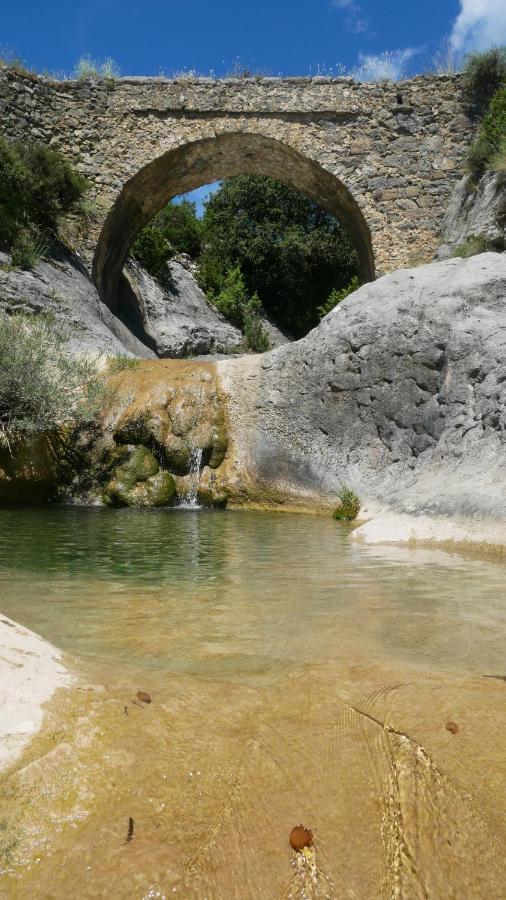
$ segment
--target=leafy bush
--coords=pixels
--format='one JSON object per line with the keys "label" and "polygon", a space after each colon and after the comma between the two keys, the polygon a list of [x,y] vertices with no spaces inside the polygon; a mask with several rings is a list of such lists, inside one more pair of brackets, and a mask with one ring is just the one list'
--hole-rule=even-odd
{"label": "leafy bush", "polygon": [[495,155],[499,152],[506,139],[506,87],[502,87],[495,95],[490,103],[489,109],[481,124],[477,139],[470,149],[468,155],[468,166],[474,178],[480,178],[488,167]]}
{"label": "leafy bush", "polygon": [[341,290],[333,289],[329,295],[325,303],[319,307],[317,311],[320,319],[324,318],[333,309],[348,296],[360,287],[359,277],[355,276],[346,287],[342,288]]}
{"label": "leafy bush", "polygon": [[467,59],[465,69],[465,79],[466,91],[472,104],[478,111],[486,109],[491,99],[501,87],[506,86],[506,47],[495,47],[486,51],[472,54]]}
{"label": "leafy bush", "polygon": [[76,208],[87,188],[87,182],[75,172],[61,154],[44,144],[16,142],[10,142],[0,136],[0,247],[7,251],[12,251],[13,263],[29,268],[36,263],[47,243],[57,232],[58,224],[63,214]]}
{"label": "leafy bush", "polygon": [[484,236],[479,235],[468,237],[465,241],[456,247],[452,254],[452,257],[467,258],[474,256],[492,249],[487,240]]}
{"label": "leafy bush", "polygon": [[354,246],[336,219],[302,194],[271,178],[257,175],[242,175],[228,178],[207,203],[203,221],[203,249],[199,262],[199,280],[206,293],[216,295],[222,290],[226,273],[239,266],[248,296],[258,295],[262,306],[279,323],[296,336],[302,336],[319,321],[317,310],[325,301],[332,289],[344,287],[358,272],[358,262]]}
{"label": "leafy bush", "polygon": [[502,140],[498,151],[494,154],[490,160],[490,167],[493,171],[502,172],[506,172],[506,135]]}
{"label": "leafy bush", "polygon": [[197,258],[201,248],[201,222],[197,219],[195,204],[185,200],[181,204],[169,203],[140,233],[132,247],[132,254],[154,277],[159,277],[165,274],[168,260],[176,253],[186,253],[193,258]]}
{"label": "leafy bush", "polygon": [[108,359],[106,367],[107,374],[111,375],[130,370],[134,370],[138,368],[140,364],[140,359],[134,357],[130,357],[125,354],[118,354]]}
{"label": "leafy bush", "polygon": [[351,521],[356,518],[360,510],[361,506],[359,498],[351,489],[344,485],[338,494],[339,505],[333,513],[333,518],[337,520]]}
{"label": "leafy bush", "polygon": [[92,59],[88,54],[80,58],[74,69],[74,77],[80,81],[92,79],[97,79],[101,78],[110,80],[114,80],[120,76],[120,70],[117,64],[112,58],[108,58],[101,62]]}
{"label": "leafy bush", "polygon": [[258,352],[263,352],[269,349],[270,344],[261,319],[261,304],[257,294],[250,298],[248,295],[240,268],[238,266],[227,272],[224,278],[223,285],[219,293],[210,297],[211,301],[226,319],[242,331],[248,346]]}
{"label": "leafy bush", "polygon": [[103,383],[98,379],[95,361],[71,355],[66,350],[67,334],[48,317],[38,316],[33,318],[0,316],[0,443],[9,447],[14,442],[34,434],[47,432],[70,422],[91,420],[96,413],[104,393]]}

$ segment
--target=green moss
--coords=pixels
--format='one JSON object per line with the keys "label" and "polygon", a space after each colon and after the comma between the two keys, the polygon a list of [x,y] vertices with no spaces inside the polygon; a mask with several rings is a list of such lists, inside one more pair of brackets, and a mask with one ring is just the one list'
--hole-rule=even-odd
{"label": "green moss", "polygon": [[201,505],[212,508],[226,508],[228,501],[228,495],[227,491],[209,485],[199,487],[198,494],[198,500]]}
{"label": "green moss", "polygon": [[357,495],[350,489],[345,486],[341,490],[338,495],[339,505],[333,512],[333,518],[337,520],[350,521],[356,518],[360,510],[360,501]]}
{"label": "green moss", "polygon": [[175,482],[171,474],[165,471],[161,471],[143,482],[137,484],[128,492],[127,501],[129,506],[161,507],[170,505],[173,500],[176,493],[176,487]]}
{"label": "green moss", "polygon": [[485,237],[481,236],[470,236],[461,244],[456,247],[452,254],[452,257],[464,258],[468,258],[481,253],[486,252],[492,249]]}
{"label": "green moss", "polygon": [[113,505],[136,505],[135,491],[138,485],[159,474],[159,464],[151,452],[145,446],[127,447],[128,458],[121,464],[115,468],[111,479],[104,490],[104,502]]}

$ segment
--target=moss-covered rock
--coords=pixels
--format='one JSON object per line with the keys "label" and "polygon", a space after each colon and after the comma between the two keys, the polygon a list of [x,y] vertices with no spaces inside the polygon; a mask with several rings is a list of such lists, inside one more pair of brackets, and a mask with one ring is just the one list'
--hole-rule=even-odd
{"label": "moss-covered rock", "polygon": [[115,468],[109,481],[104,490],[103,496],[104,502],[110,505],[137,506],[156,506],[167,505],[174,497],[176,490],[174,479],[168,472],[160,471],[159,463],[149,449],[143,445],[137,446],[126,446],[128,456],[120,465]]}
{"label": "moss-covered rock", "polygon": [[129,506],[163,507],[170,505],[173,501],[176,494],[176,487],[174,479],[170,473],[165,471],[160,471],[155,475],[146,480],[135,485],[128,493],[127,498]]}
{"label": "moss-covered rock", "polygon": [[228,498],[228,493],[222,489],[208,485],[209,486],[200,486],[197,493],[197,498],[200,505],[211,508],[224,508],[227,506]]}

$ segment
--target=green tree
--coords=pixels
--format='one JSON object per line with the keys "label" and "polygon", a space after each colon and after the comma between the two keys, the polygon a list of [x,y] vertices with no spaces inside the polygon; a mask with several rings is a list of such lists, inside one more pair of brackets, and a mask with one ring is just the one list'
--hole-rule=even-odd
{"label": "green tree", "polygon": [[76,209],[88,186],[86,181],[76,172],[61,154],[44,144],[34,143],[12,142],[0,137],[0,247],[12,253],[14,263],[28,268],[36,262],[45,245],[56,235],[60,219],[67,212]]}
{"label": "green tree", "polygon": [[201,224],[197,217],[195,204],[187,200],[183,200],[181,204],[170,203],[161,210],[154,218],[140,233],[132,247],[132,254],[153,276],[161,277],[166,271],[167,263],[175,253],[187,253],[193,258],[197,258],[201,248]]}
{"label": "green tree", "polygon": [[264,176],[242,175],[228,179],[207,203],[203,219],[202,252],[199,264],[201,286],[206,292],[216,297],[224,286],[227,273],[239,266],[248,296],[257,295],[261,304],[276,321],[297,336],[304,334],[319,321],[318,310],[333,288],[340,289],[359,273],[357,255],[349,237],[336,219],[302,194],[280,182]]}

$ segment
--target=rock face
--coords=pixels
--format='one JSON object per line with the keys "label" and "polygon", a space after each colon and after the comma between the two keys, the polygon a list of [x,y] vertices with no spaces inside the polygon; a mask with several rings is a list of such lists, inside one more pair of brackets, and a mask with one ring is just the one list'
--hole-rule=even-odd
{"label": "rock face", "polygon": [[[162,358],[183,358],[187,356],[230,353],[235,351],[242,341],[242,333],[227,322],[221,314],[208,302],[195,277],[194,265],[188,256],[182,254],[168,263],[168,283],[164,287],[134,260],[128,263],[125,273],[134,296],[130,298],[130,306],[139,311],[142,325],[158,356]],[[121,306],[125,306],[125,297]]]}
{"label": "rock face", "polygon": [[70,349],[74,351],[109,356],[122,355],[155,358],[156,354],[133,335],[129,329],[100,301],[96,289],[79,259],[61,246],[54,249],[51,258],[44,259],[31,271],[11,268],[9,255],[0,252],[0,311],[30,315],[49,313],[68,331],[70,338]]}
{"label": "rock face", "polygon": [[470,238],[482,236],[490,247],[502,251],[506,249],[506,173],[498,172],[488,172],[482,177],[477,185],[473,185],[471,176],[464,177],[456,186],[452,195],[448,209],[443,221],[442,232],[442,244],[436,256],[440,259],[448,258],[456,248]]}
{"label": "rock face", "polygon": [[454,259],[409,270],[401,270],[357,290],[324,319],[320,326],[300,341],[264,355],[219,362],[217,366],[228,403],[229,449],[221,480],[233,500],[332,505],[343,483],[354,489],[368,509],[387,507],[400,511],[506,518],[506,255],[487,253],[466,260]]}

